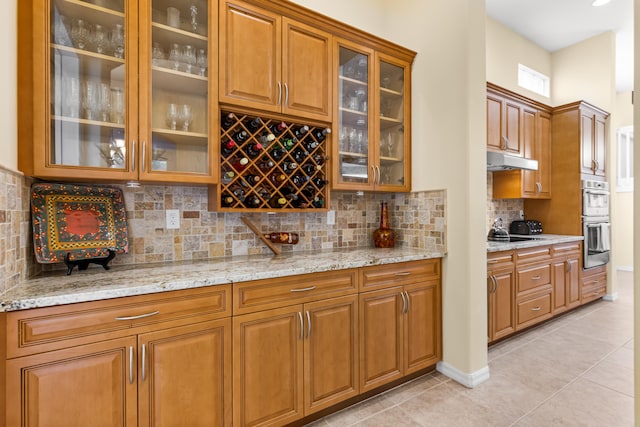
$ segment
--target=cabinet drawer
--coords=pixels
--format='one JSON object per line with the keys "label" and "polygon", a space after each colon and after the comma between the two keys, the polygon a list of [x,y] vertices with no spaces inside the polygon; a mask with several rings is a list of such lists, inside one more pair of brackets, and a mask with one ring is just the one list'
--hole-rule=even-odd
{"label": "cabinet drawer", "polygon": [[429,260],[424,260],[367,267],[361,268],[359,273],[360,279],[360,291],[367,291],[376,289],[427,281],[440,278],[440,259],[431,259]]}
{"label": "cabinet drawer", "polygon": [[606,268],[598,268],[590,270],[585,270],[581,279],[581,302],[584,303],[603,297],[606,292],[607,279],[606,272]]}
{"label": "cabinet drawer", "polygon": [[551,246],[541,246],[525,249],[519,249],[516,253],[516,263],[520,264],[539,261],[549,259],[551,258]]}
{"label": "cabinet drawer", "polygon": [[514,263],[514,251],[508,251],[506,252],[500,252],[487,254],[487,268],[489,272],[495,269],[513,267]]}
{"label": "cabinet drawer", "polygon": [[551,294],[550,292],[543,295],[524,301],[517,303],[517,329],[531,325],[551,316]]}
{"label": "cabinet drawer", "polygon": [[577,253],[581,253],[581,241],[572,242],[568,243],[554,245],[552,249],[553,255],[554,257],[558,257],[563,256],[569,254]]}
{"label": "cabinet drawer", "polygon": [[332,297],[357,293],[357,269],[352,269],[290,276],[278,278],[236,283],[233,286],[233,314],[237,315],[294,304]]}
{"label": "cabinet drawer", "polygon": [[7,313],[7,354],[8,358],[73,346],[95,341],[114,338],[178,325],[230,316],[230,285],[222,285],[202,288],[151,294],[45,308],[18,311]]}
{"label": "cabinet drawer", "polygon": [[533,266],[525,268],[520,268],[517,272],[518,294],[546,285],[550,285],[551,269],[551,264],[544,264],[542,265]]}

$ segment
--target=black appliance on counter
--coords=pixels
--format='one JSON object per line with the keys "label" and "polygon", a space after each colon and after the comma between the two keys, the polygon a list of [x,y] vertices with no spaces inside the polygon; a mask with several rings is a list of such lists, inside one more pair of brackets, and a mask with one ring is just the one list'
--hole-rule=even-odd
{"label": "black appliance on counter", "polygon": [[537,220],[515,220],[517,221],[512,221],[509,227],[509,233],[519,235],[537,235],[543,233],[542,223]]}

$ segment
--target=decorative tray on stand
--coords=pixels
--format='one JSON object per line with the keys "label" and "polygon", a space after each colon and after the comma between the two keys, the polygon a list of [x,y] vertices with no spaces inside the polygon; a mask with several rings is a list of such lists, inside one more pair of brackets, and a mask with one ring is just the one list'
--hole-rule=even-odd
{"label": "decorative tray on stand", "polygon": [[96,263],[108,270],[108,263],[118,253],[128,253],[128,240],[126,216],[122,191],[117,188],[101,186],[51,183],[37,183],[32,185],[31,207],[35,254],[38,262],[43,264],[64,262],[67,267],[67,274],[70,274],[76,265],[80,271],[88,268],[88,263]]}

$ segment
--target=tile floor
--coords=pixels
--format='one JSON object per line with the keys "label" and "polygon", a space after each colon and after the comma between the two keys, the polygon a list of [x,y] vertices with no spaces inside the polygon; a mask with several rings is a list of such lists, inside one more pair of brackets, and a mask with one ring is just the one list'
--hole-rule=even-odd
{"label": "tile floor", "polygon": [[609,426],[614,427],[633,426],[634,389],[633,384],[633,288],[631,272],[619,272],[619,299],[614,302],[601,301],[588,305],[518,336],[491,347],[489,351],[490,379],[474,389],[468,389],[439,373],[435,372],[312,423],[313,427],[352,426],[537,426]]}

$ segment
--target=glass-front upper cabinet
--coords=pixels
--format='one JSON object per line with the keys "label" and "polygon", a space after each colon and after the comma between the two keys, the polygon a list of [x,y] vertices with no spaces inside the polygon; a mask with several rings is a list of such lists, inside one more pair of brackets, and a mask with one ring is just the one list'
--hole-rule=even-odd
{"label": "glass-front upper cabinet", "polygon": [[375,156],[370,147],[370,136],[373,130],[369,108],[372,98],[371,90],[373,79],[371,68],[373,61],[373,51],[353,45],[344,41],[339,41],[337,45],[337,62],[338,66],[337,85],[337,113],[333,116],[337,118],[334,140],[334,160],[334,177],[333,188],[344,189],[353,189],[366,188],[373,185]]}
{"label": "glass-front upper cabinet", "polygon": [[[141,1],[141,18],[149,20],[140,26],[149,30],[140,33],[141,60],[145,65],[141,74],[140,121],[141,154],[142,158],[141,178],[147,180],[162,180],[198,182],[205,183],[214,181],[215,168],[213,162],[210,128],[217,128],[217,106],[212,106],[212,101],[218,101],[215,90],[217,62],[217,39],[215,31],[210,24],[217,22],[217,7],[204,0],[150,0],[145,5]],[[209,78],[213,69],[213,79]]]}
{"label": "glass-front upper cabinet", "polygon": [[[136,31],[135,25],[127,25],[128,14],[133,12],[127,8],[126,0],[51,0],[49,8],[36,13],[49,13],[50,33],[41,35],[48,40],[44,58],[48,58],[48,66],[41,68],[46,77],[41,81],[49,84],[41,88],[38,82],[34,82],[33,102],[42,102],[41,92],[50,106],[42,117],[42,122],[49,122],[48,126],[39,123],[38,108],[34,108],[34,150],[35,174],[39,176],[57,176],[85,178],[103,178],[112,177],[124,179],[134,178],[135,173],[133,160],[135,125],[129,119],[136,111],[131,106],[129,93],[137,87],[129,77],[133,71],[129,59],[136,56],[135,48],[129,40],[129,34]],[[44,142],[44,149],[39,148],[36,141]],[[34,37],[34,48],[38,47],[39,41]],[[39,66],[34,59],[34,67]]]}
{"label": "glass-front upper cabinet", "polygon": [[365,190],[401,192],[410,190],[410,63],[345,41],[338,41],[336,50],[338,69],[336,94],[338,94],[336,113],[338,124],[334,138],[334,156],[332,188],[346,190]]}
{"label": "glass-front upper cabinet", "polygon": [[377,69],[376,77],[378,90],[377,121],[376,139],[378,144],[378,159],[376,183],[377,187],[383,191],[410,191],[410,159],[408,155],[410,151],[410,136],[409,127],[410,103],[408,99],[410,92],[410,86],[409,65],[377,53],[376,58]]}

